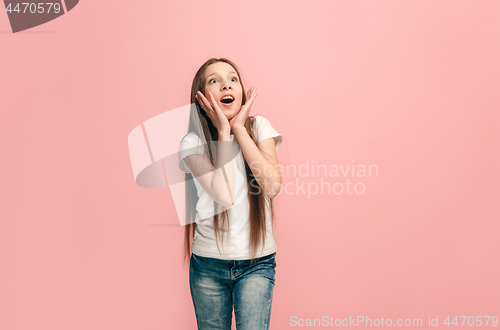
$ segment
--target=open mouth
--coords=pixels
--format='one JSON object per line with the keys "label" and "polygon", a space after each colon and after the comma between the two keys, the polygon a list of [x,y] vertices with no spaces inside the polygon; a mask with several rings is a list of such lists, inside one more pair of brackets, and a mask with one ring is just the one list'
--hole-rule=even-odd
{"label": "open mouth", "polygon": [[234,98],[233,96],[228,94],[229,95],[225,95],[220,101],[221,103],[229,105],[233,103],[234,102]]}

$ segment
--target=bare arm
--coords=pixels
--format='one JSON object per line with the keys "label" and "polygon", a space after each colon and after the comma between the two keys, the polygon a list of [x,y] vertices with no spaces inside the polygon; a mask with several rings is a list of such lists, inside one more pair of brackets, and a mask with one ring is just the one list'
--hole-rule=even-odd
{"label": "bare arm", "polygon": [[243,152],[245,158],[257,182],[264,192],[270,199],[274,197],[281,191],[282,174],[278,164],[274,138],[266,139],[257,145],[253,141],[244,127],[233,127],[233,131]]}
{"label": "bare arm", "polygon": [[[223,143],[218,143],[218,163],[216,168],[212,165],[209,158],[205,155],[198,154],[187,156],[185,160],[191,170],[193,175],[207,193],[219,204],[225,207],[229,207],[235,203],[234,199],[235,183],[233,165],[233,158],[229,132],[219,132],[219,141]],[[225,178],[224,171],[226,175]]]}

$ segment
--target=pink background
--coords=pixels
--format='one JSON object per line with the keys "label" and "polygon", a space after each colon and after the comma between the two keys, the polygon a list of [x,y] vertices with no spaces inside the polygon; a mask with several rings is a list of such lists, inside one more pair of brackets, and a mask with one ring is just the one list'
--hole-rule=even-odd
{"label": "pink background", "polygon": [[[250,113],[265,115],[285,139],[277,154],[283,166],[311,164],[340,165],[378,165],[379,177],[348,179],[365,184],[365,194],[280,194],[276,199],[277,268],[270,329],[293,329],[291,319],[367,317],[373,319],[423,319],[439,317],[440,327],[447,316],[500,316],[499,211],[500,45],[500,1],[371,0],[363,1],[84,1],[63,17],[24,32],[11,34],[6,12],[0,11],[0,79],[2,171],[0,258],[1,329],[196,329],[196,323],[189,289],[188,268],[182,261],[184,228],[179,226],[169,189],[143,189],[134,182],[126,139],[132,129],[151,117],[189,103],[189,90],[196,70],[209,57],[227,57],[239,65],[247,89],[256,85],[259,94]],[[319,177],[307,177],[300,182],[321,182]],[[328,183],[345,182],[347,178],[329,178]],[[295,177],[285,176],[283,183],[295,182]]]}

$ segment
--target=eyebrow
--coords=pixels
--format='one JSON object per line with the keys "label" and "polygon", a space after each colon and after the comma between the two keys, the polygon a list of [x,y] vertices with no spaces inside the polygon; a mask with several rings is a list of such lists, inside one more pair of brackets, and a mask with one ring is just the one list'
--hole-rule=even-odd
{"label": "eyebrow", "polygon": [[[213,73],[208,76],[207,77],[207,78],[215,74],[219,74],[216,72]],[[236,72],[235,71],[231,71],[228,73],[235,73],[236,75]]]}

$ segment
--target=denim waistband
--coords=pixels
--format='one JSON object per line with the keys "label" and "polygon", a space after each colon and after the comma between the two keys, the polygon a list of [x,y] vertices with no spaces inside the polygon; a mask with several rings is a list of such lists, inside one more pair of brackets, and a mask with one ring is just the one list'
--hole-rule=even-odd
{"label": "denim waistband", "polygon": [[[252,259],[235,260],[221,259],[217,258],[205,257],[197,255],[193,253],[192,253],[197,259],[209,262],[211,263],[227,265],[228,263],[237,266],[250,265]],[[276,252],[275,252],[268,255],[253,259],[253,263],[260,261],[273,258],[276,256]]]}

